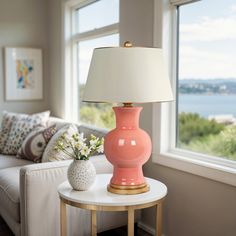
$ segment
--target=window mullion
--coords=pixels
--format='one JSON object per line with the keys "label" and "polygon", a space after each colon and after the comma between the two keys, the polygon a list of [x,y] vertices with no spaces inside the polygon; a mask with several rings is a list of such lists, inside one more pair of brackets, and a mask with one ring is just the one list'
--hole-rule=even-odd
{"label": "window mullion", "polygon": [[178,6],[191,3],[198,1],[203,1],[201,0],[170,0],[170,3],[175,6]]}
{"label": "window mullion", "polygon": [[73,36],[73,41],[82,41],[90,39],[97,37],[100,37],[113,34],[118,33],[119,24],[117,23],[115,24],[114,24],[97,29],[96,29],[82,33],[78,33]]}
{"label": "window mullion", "polygon": [[80,0],[80,2],[72,7],[71,9],[74,11],[76,11],[83,8],[83,7],[87,7],[88,5],[92,4],[97,1],[99,0]]}
{"label": "window mullion", "polygon": [[175,144],[175,148],[178,144],[179,130],[178,118],[179,120],[179,95],[178,97],[179,91],[179,35],[180,33],[179,28],[179,24],[180,18],[179,20],[180,14],[180,10],[178,5],[177,9],[176,20],[176,32],[175,37],[176,41],[176,45],[175,49],[176,55],[175,76],[175,96],[176,100],[175,107]]}

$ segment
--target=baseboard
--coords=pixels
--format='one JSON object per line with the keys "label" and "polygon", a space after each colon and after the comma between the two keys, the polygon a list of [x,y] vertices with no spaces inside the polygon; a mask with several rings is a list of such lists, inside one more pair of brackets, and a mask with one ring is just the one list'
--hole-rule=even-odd
{"label": "baseboard", "polygon": [[[141,221],[138,222],[138,227],[142,229],[148,233],[154,236],[155,236],[155,229],[146,224]],[[165,236],[163,233],[162,236]]]}

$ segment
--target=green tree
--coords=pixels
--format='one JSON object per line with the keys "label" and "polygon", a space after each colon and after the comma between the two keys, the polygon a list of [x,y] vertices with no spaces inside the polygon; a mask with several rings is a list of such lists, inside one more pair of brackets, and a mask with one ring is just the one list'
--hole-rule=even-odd
{"label": "green tree", "polygon": [[93,103],[83,102],[83,97],[85,86],[85,84],[80,84],[79,88],[80,100],[80,120],[85,123],[94,125],[100,127],[104,128],[111,129],[115,128],[115,115],[112,109],[113,104],[105,103]]}
{"label": "green tree", "polygon": [[101,112],[101,119],[103,123],[103,125],[105,128],[112,129],[115,127],[115,114],[111,107],[106,108],[104,111]]}
{"label": "green tree", "polygon": [[226,127],[224,127],[226,128],[219,133],[220,134],[206,136],[205,138],[197,140],[194,140],[187,145],[184,145],[183,148],[202,153],[208,154],[213,156],[220,157],[233,160],[236,160],[236,127],[235,125],[231,125]]}
{"label": "green tree", "polygon": [[80,110],[80,119],[81,121],[89,124],[93,124],[96,125],[101,126],[102,124],[100,120],[100,110],[94,106],[83,106]]}
{"label": "green tree", "polygon": [[213,150],[221,156],[228,157],[231,159],[236,160],[236,126],[231,126],[233,125],[229,126],[224,130],[220,132],[219,137],[216,141],[213,147]]}
{"label": "green tree", "polygon": [[103,104],[93,104],[86,105],[82,106],[80,110],[80,120],[85,123],[91,124],[96,126],[104,128],[111,129],[115,127],[115,116],[113,111],[111,107],[111,105]]}
{"label": "green tree", "polygon": [[197,139],[201,139],[209,135],[215,135],[219,133],[224,129],[225,125],[221,124],[218,123],[213,120],[209,120],[205,118],[199,116],[199,114],[195,113],[184,113],[184,112],[179,115],[179,139],[180,143],[188,144],[192,141]]}

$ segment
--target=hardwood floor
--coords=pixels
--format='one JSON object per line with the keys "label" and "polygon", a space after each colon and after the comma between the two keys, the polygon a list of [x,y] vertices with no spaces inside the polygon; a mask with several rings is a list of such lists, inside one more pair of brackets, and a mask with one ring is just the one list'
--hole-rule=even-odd
{"label": "hardwood floor", "polygon": [[[112,230],[111,230],[104,232],[98,234],[98,236],[126,236],[127,234],[127,227],[123,227],[119,228],[116,229]],[[2,218],[0,216],[0,236],[14,236],[14,235],[9,228]],[[135,227],[135,236],[151,236],[151,235],[141,229],[136,226]]]}
{"label": "hardwood floor", "polygon": [[[127,227],[122,227],[120,228],[119,228],[112,230],[104,232],[98,234],[98,236],[125,236],[127,235]],[[152,235],[144,231],[136,226],[135,229],[135,236],[150,236]]]}
{"label": "hardwood floor", "polygon": [[3,236],[14,236],[14,234],[12,233],[7,225],[1,217],[0,218],[0,235]]}

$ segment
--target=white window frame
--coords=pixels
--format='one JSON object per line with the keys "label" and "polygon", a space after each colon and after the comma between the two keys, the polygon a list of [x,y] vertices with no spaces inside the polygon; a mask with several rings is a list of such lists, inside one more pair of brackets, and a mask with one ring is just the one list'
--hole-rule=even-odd
{"label": "white window frame", "polygon": [[[152,161],[155,163],[207,178],[217,181],[236,186],[236,161],[232,161],[225,159],[210,156],[177,148],[175,144],[176,140],[176,127],[176,111],[175,102],[166,104],[154,104],[153,107],[153,146]],[[177,27],[178,27],[176,6],[191,2],[191,0],[155,0],[154,5],[154,46],[163,48],[167,60],[166,61],[169,66],[169,70],[174,96],[176,95],[176,84],[175,80],[177,71],[176,67],[177,59]]]}
{"label": "white window frame", "polygon": [[[64,88],[64,119],[74,122],[79,122],[79,91],[78,90],[79,84],[77,72],[78,59],[77,56],[77,44],[80,42],[101,37],[110,35],[115,34],[119,34],[119,23],[117,23],[95,29],[80,33],[76,33],[76,19],[75,21],[76,10],[79,8],[84,7],[99,0],[65,0],[63,7],[63,18],[64,20],[63,25],[63,29],[62,38],[63,36],[62,45],[62,66],[63,64],[62,73],[64,76],[63,84]],[[73,99],[77,97],[78,99]]]}

